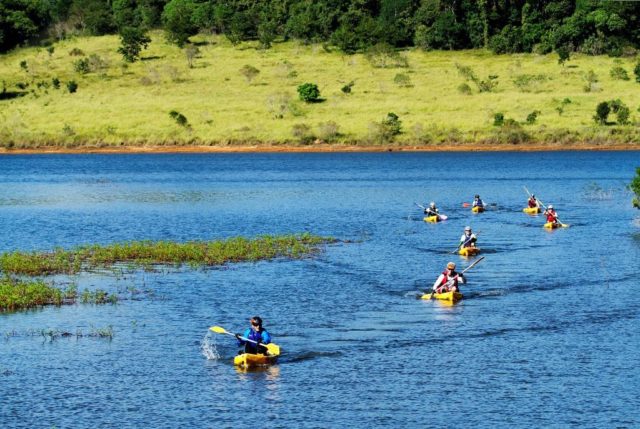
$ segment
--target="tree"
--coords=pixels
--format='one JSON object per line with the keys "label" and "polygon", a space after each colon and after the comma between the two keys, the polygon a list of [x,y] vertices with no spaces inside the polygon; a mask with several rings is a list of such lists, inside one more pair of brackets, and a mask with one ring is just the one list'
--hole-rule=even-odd
{"label": "tree", "polygon": [[596,114],[593,119],[599,124],[601,125],[605,125],[609,114],[611,110],[611,109],[608,102],[601,102],[597,105],[596,110]]}
{"label": "tree", "polygon": [[309,103],[316,102],[320,100],[320,91],[317,85],[312,83],[305,83],[297,87],[297,91],[301,100]]}
{"label": "tree", "polygon": [[51,10],[48,2],[33,0],[14,0],[10,1],[2,0],[0,3],[0,53],[5,52],[37,36],[40,31],[44,30],[51,20]]}
{"label": "tree", "polygon": [[142,49],[146,49],[151,40],[143,29],[134,27],[125,27],[120,30],[121,45],[117,51],[122,54],[125,61],[133,63],[140,58],[140,53]]}
{"label": "tree", "polygon": [[182,47],[187,43],[190,36],[197,34],[199,29],[196,23],[196,16],[197,4],[192,0],[171,0],[165,7],[162,15],[162,19],[166,35],[168,41]]}

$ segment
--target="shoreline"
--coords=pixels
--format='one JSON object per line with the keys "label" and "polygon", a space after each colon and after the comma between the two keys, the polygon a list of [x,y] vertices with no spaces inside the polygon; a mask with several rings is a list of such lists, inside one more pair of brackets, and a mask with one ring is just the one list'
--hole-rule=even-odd
{"label": "shoreline", "polygon": [[27,149],[14,149],[0,148],[0,155],[75,154],[147,154],[194,153],[346,153],[369,152],[529,152],[574,151],[640,151],[640,145],[634,144],[569,144],[563,143],[549,144],[468,144],[421,145],[408,145],[404,146],[388,145],[372,145],[362,146],[358,145],[320,144],[314,144],[306,146],[282,145],[222,145],[165,146],[130,146],[108,147],[80,147],[76,148],[50,147]]}

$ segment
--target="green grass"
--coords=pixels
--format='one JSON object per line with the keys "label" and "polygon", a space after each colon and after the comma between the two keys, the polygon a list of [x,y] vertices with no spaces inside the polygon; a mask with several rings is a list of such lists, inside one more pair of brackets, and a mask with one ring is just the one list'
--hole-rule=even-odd
{"label": "green grass", "polygon": [[214,266],[232,262],[250,262],[280,257],[297,258],[318,251],[320,244],[332,242],[336,240],[306,234],[277,236],[261,236],[251,240],[241,237],[208,242],[196,242],[178,243],[165,241],[153,242],[149,241],[131,242],[106,246],[85,246],[70,250],[58,249],[52,252],[8,252],[0,255],[0,270],[6,274],[25,275],[31,276],[57,274],[73,274],[85,269],[90,269],[110,267],[116,264],[125,264],[131,267],[147,267],[155,265],[175,265],[188,264],[193,267],[202,266]]}
{"label": "green grass", "polygon": [[[365,144],[380,143],[372,124],[381,122],[388,112],[396,112],[403,124],[403,133],[395,138],[399,145],[465,142],[504,142],[513,140],[512,130],[500,130],[492,125],[496,111],[523,124],[528,114],[536,110],[541,112],[535,125],[521,125],[529,140],[549,142],[640,142],[639,120],[640,85],[633,80],[634,59],[574,55],[564,67],[558,64],[556,54],[494,55],[485,51],[429,52],[405,50],[409,68],[374,68],[363,55],[345,56],[336,51],[326,52],[320,45],[303,45],[296,42],[280,43],[263,52],[250,43],[234,47],[222,36],[198,36],[201,54],[189,69],[184,51],[165,42],[161,32],[153,32],[150,48],[142,53],[146,59],[124,67],[116,48],[120,45],[117,36],[79,38],[58,42],[51,57],[44,48],[22,48],[0,57],[0,80],[6,82],[7,91],[17,91],[16,83],[29,83],[26,96],[0,101],[0,143],[6,147],[79,146],[98,147],[156,145],[301,144],[302,136],[293,132],[294,125],[307,124],[313,137],[324,137],[318,124],[333,121],[340,127],[336,143]],[[596,126],[592,118],[598,102],[619,98],[632,109],[632,126]],[[455,64],[471,67],[480,80],[496,74],[499,83],[494,91],[480,93],[473,83],[467,82],[473,91],[467,96],[457,89],[464,81]],[[82,75],[75,71],[72,63],[82,57],[68,55],[70,49],[79,48],[88,56],[95,53],[108,63],[107,69]],[[305,82],[317,83],[324,102],[308,104],[298,101],[297,86]],[[585,76],[592,69],[600,79],[593,92],[584,92]],[[611,78],[611,68],[623,67],[632,78],[627,81]],[[261,71],[250,83],[240,71],[247,64]],[[56,76],[61,82],[61,89],[36,88],[36,82],[49,82]],[[189,126],[181,126],[168,113],[174,111],[186,116]],[[79,84],[76,94],[67,93],[66,82],[74,80]],[[340,89],[355,80],[351,94],[344,94]],[[523,86],[523,74],[540,77]],[[571,100],[559,115],[557,109],[565,97]],[[407,76],[402,86],[395,82],[398,73]],[[282,119],[276,105],[284,99]],[[24,71],[19,64],[25,59],[29,70]]]}
{"label": "green grass", "polygon": [[46,305],[61,305],[65,302],[75,300],[75,290],[72,288],[65,291],[46,284],[42,281],[22,281],[6,277],[0,280],[0,311],[9,311],[18,310]]}

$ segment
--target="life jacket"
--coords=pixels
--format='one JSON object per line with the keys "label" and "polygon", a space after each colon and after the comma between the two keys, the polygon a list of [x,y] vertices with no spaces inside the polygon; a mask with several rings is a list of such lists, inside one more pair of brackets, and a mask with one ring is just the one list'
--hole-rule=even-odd
{"label": "life jacket", "polygon": [[473,202],[473,207],[479,206],[480,207],[484,207],[484,202],[480,199],[475,200],[475,198]]}
{"label": "life jacket", "polygon": [[[252,354],[265,353],[267,349],[263,346],[259,346],[258,344],[246,341],[244,345],[245,349],[245,353],[250,353]],[[248,329],[245,333],[244,337],[250,340],[255,341],[261,343],[266,343],[263,339],[262,333],[264,330],[264,328],[261,328],[260,332],[256,332],[256,331],[252,329]]]}
{"label": "life jacket", "polygon": [[458,273],[454,271],[454,273],[453,271],[450,277],[446,269],[443,273],[442,271],[443,279],[439,285],[438,285],[437,289],[440,289],[446,285],[449,281],[449,280],[453,279],[452,283],[451,283],[450,287],[457,287],[458,285]]}
{"label": "life jacket", "polygon": [[533,208],[537,207],[537,202],[534,198],[530,198],[528,201],[528,204],[529,208]]}
{"label": "life jacket", "polygon": [[557,220],[557,216],[555,210],[552,209],[547,211],[547,222],[550,222],[555,223]]}

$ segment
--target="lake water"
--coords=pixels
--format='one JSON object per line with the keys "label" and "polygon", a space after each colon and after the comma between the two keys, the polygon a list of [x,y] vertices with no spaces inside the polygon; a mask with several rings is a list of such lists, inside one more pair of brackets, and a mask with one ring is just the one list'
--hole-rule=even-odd
{"label": "lake water", "polygon": [[[94,273],[50,280],[120,293],[122,300],[116,305],[76,305],[0,315],[0,426],[10,428],[175,428],[270,427],[292,428],[449,427],[640,427],[640,323],[640,296],[637,292],[640,255],[640,211],[632,209],[627,188],[640,162],[640,152],[534,153],[209,154],[0,156],[0,251],[38,250],[134,240],[208,240],[234,236],[307,232],[353,241],[328,246],[316,257],[234,265],[213,269],[164,269],[154,272]],[[265,371],[242,373],[230,363],[237,350],[233,338],[209,333],[207,327],[218,324],[235,333],[245,329],[252,315],[260,315],[284,353],[278,364]],[[452,259],[461,269],[473,262],[452,254],[465,225],[473,226],[485,259],[466,274],[465,300],[454,306],[416,299]],[[568,229],[545,231],[542,218],[522,214],[527,198],[523,185],[556,210]],[[415,204],[435,200],[449,221],[427,225]],[[477,216],[462,206],[478,192],[491,207]],[[51,339],[42,329],[86,334]],[[110,326],[113,340],[85,335]]]}

